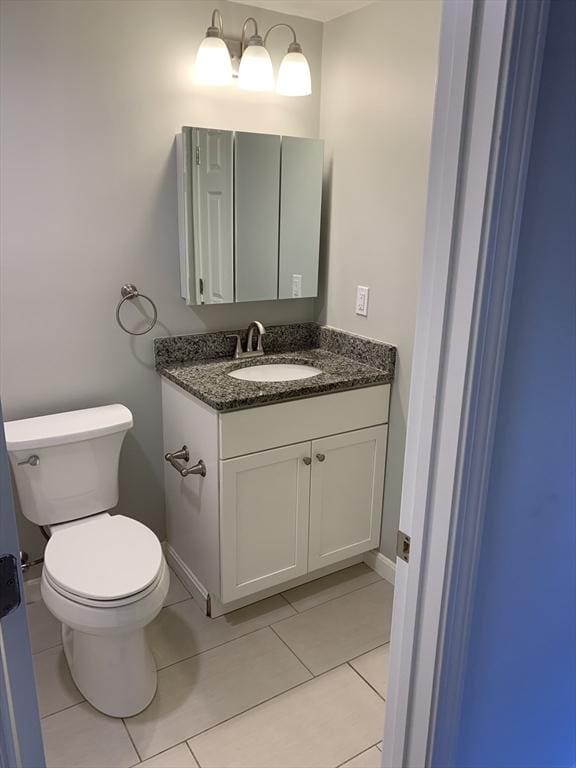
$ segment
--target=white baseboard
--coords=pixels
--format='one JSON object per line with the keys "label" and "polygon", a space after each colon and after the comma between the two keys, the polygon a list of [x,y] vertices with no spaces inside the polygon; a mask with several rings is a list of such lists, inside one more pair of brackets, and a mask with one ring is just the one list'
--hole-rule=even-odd
{"label": "white baseboard", "polygon": [[392,560],[381,553],[376,551],[371,551],[364,554],[364,562],[383,578],[391,584],[394,585],[395,581],[395,572],[396,568],[395,564]]}
{"label": "white baseboard", "polygon": [[201,606],[204,612],[213,618],[229,613],[245,606],[262,600],[308,582],[319,579],[324,576],[362,562],[364,555],[357,555],[343,561],[329,565],[300,577],[288,581],[274,587],[262,590],[254,594],[226,604],[222,604],[215,595],[211,595],[205,587],[170,545],[166,540],[163,545],[167,562],[181,580],[193,597]]}
{"label": "white baseboard", "polygon": [[209,596],[207,591],[195,575],[167,542],[163,543],[166,559],[169,565],[175,572],[192,596],[202,607],[205,613],[208,614],[209,608]]}

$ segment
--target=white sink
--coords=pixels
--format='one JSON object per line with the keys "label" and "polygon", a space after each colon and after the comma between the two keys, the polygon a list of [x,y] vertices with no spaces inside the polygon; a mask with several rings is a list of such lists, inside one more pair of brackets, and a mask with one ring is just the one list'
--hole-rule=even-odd
{"label": "white sink", "polygon": [[311,378],[321,374],[321,370],[309,365],[282,363],[280,364],[273,364],[253,365],[234,370],[228,373],[230,377],[246,381],[263,382],[280,382]]}

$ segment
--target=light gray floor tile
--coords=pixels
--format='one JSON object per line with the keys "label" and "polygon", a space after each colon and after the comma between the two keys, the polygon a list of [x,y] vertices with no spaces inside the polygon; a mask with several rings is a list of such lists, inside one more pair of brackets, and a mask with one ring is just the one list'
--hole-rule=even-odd
{"label": "light gray floor tile", "polygon": [[27,605],[27,611],[32,653],[37,653],[62,643],[61,630],[61,624],[49,611],[43,602],[39,601]]}
{"label": "light gray floor tile", "polygon": [[382,752],[375,746],[343,764],[341,768],[380,768],[382,759]]}
{"label": "light gray floor tile", "polygon": [[295,614],[294,610],[281,596],[277,595],[212,620],[204,614],[197,602],[192,599],[164,608],[156,619],[147,628],[147,636],[158,667],[161,668],[227,642]]}
{"label": "light gray floor tile", "polygon": [[198,764],[194,758],[188,746],[184,743],[170,749],[156,756],[138,764],[135,768],[198,768]]}
{"label": "light gray floor tile", "polygon": [[387,692],[389,661],[389,653],[390,645],[388,643],[350,662],[354,669],[377,690],[383,698],[386,698]]}
{"label": "light gray floor tile", "polygon": [[168,606],[191,598],[190,594],[173,570],[170,568],[170,581],[169,590],[163,606]]}
{"label": "light gray floor tile", "polygon": [[108,717],[98,712],[85,702],[45,718],[42,722],[44,745],[48,768],[128,768],[138,763],[139,757],[134,749],[122,720]]}
{"label": "light gray floor tile", "polygon": [[376,583],[311,609],[274,625],[273,628],[308,668],[315,674],[319,674],[389,641],[392,609],[393,588],[387,581],[381,580]]}
{"label": "light gray floor tile", "polygon": [[309,673],[271,630],[266,628],[159,671],[157,696],[144,712],[124,721],[142,758],[147,758],[229,718],[310,678]]}
{"label": "light gray floor tile", "polygon": [[39,706],[41,718],[83,701],[83,697],[74,684],[61,646],[57,646],[37,654],[33,658]]}
{"label": "light gray floor tile", "polygon": [[316,606],[333,599],[354,591],[360,588],[381,580],[380,576],[365,564],[361,563],[305,584],[282,593],[285,598],[300,612]]}
{"label": "light gray floor tile", "polygon": [[38,602],[42,599],[41,594],[40,583],[40,578],[32,578],[24,581],[24,588],[26,603],[28,604]]}
{"label": "light gray floor tile", "polygon": [[325,768],[336,766],[374,744],[380,736],[383,728],[385,705],[381,698],[347,666],[343,666],[277,697],[193,739],[189,743],[202,768],[294,768]]}

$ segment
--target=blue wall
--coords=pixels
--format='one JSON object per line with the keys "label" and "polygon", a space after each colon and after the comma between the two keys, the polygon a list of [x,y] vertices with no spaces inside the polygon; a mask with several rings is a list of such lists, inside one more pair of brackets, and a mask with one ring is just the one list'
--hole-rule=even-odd
{"label": "blue wall", "polygon": [[552,0],[522,226],[485,527],[483,537],[456,765],[460,768],[573,766],[576,758],[576,236],[576,1]]}

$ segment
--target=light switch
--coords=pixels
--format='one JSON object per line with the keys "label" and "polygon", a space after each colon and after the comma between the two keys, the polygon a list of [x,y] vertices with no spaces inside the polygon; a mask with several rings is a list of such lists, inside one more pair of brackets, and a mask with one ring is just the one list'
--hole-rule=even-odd
{"label": "light switch", "polygon": [[292,274],[292,298],[300,298],[302,295],[302,274]]}
{"label": "light switch", "polygon": [[356,299],[356,306],[355,310],[356,314],[363,316],[368,316],[369,288],[364,286],[357,286]]}

